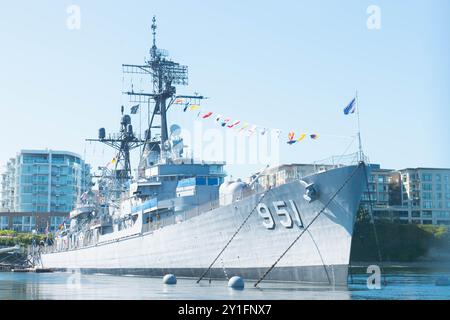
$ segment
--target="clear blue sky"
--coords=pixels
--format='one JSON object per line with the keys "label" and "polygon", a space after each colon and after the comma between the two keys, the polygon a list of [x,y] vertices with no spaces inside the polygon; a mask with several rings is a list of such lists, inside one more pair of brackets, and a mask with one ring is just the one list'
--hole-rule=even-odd
{"label": "clear blue sky", "polygon": [[[361,105],[361,120],[364,148],[371,160],[388,168],[397,168],[421,166],[450,167],[449,147],[450,93],[450,2],[446,0],[420,1],[405,0],[391,1],[370,0],[274,1],[107,1],[55,1],[51,0],[29,1],[3,1],[0,8],[0,165],[21,149],[46,148],[67,150],[86,155],[88,161],[98,165],[113,154],[104,146],[86,145],[84,138],[96,137],[98,128],[116,129],[120,105],[128,103],[122,95],[122,63],[142,63],[151,45],[150,20],[155,13],[158,19],[158,46],[170,51],[172,58],[190,67],[190,87],[179,91],[185,93],[197,91],[212,98],[207,105],[211,110],[270,127],[348,136],[355,133],[355,122],[341,113],[358,88]],[[318,142],[292,146],[282,145],[282,162],[310,162],[343,152],[350,140],[323,136]],[[66,7],[75,3],[81,7],[81,30],[71,31],[66,28]],[[367,7],[373,4],[381,8],[381,30],[367,30]],[[246,175],[253,167],[233,166],[228,169],[235,175]],[[190,123],[179,113],[171,118],[186,125]]]}

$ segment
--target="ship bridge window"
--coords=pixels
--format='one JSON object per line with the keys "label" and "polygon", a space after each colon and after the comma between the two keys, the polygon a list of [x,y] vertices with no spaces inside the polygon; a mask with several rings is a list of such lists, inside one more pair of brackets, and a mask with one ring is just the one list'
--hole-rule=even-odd
{"label": "ship bridge window", "polygon": [[209,177],[208,180],[208,185],[218,185],[219,183],[219,178],[211,177]]}
{"label": "ship bridge window", "polygon": [[219,165],[210,165],[209,168],[209,172],[212,174],[219,173],[223,173],[223,167]]}
{"label": "ship bridge window", "polygon": [[151,224],[153,222],[153,218],[152,218],[150,213],[147,213],[143,215],[143,224]]}

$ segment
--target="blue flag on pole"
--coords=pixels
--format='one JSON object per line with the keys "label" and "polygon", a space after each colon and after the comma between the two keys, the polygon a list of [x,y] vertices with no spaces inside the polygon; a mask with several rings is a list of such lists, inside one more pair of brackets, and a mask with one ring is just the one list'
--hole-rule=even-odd
{"label": "blue flag on pole", "polygon": [[354,98],[344,110],[344,114],[346,115],[353,114],[355,112],[356,108],[356,98]]}

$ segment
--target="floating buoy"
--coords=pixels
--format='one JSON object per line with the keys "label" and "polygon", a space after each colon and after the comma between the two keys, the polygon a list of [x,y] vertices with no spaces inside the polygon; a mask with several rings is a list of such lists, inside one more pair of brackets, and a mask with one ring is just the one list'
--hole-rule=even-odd
{"label": "floating buoy", "polygon": [[443,276],[441,277],[440,277],[436,280],[435,285],[438,286],[450,286],[450,278]]}
{"label": "floating buoy", "polygon": [[228,282],[228,287],[239,290],[243,290],[245,285],[244,282],[244,281],[241,277],[237,276],[233,276]]}
{"label": "floating buoy", "polygon": [[171,274],[168,274],[163,277],[163,282],[164,284],[173,285],[177,283],[177,279],[176,279],[175,275]]}

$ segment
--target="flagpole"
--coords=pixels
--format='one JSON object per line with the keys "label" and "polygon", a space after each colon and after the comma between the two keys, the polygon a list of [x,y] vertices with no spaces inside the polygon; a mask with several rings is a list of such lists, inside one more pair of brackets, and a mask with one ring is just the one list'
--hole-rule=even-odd
{"label": "flagpole", "polygon": [[[140,137],[139,137],[142,141],[142,116],[141,107],[139,107],[139,133]],[[139,149],[141,156],[143,151],[142,149],[142,146],[140,146],[140,151]]]}
{"label": "flagpole", "polygon": [[360,119],[360,108],[359,101],[358,92],[356,89],[356,105],[357,113],[358,131],[359,148],[358,153],[358,159],[359,161],[363,161],[363,153],[361,136]]}

